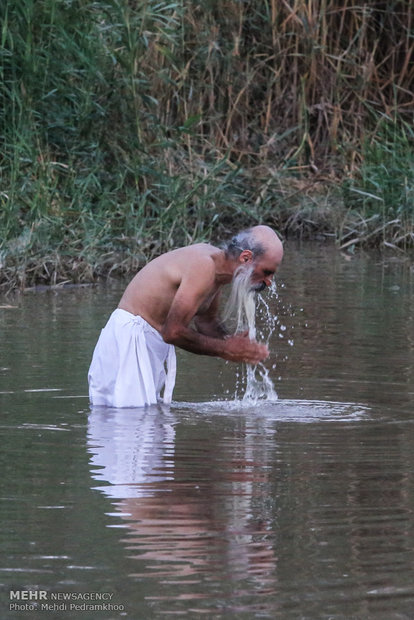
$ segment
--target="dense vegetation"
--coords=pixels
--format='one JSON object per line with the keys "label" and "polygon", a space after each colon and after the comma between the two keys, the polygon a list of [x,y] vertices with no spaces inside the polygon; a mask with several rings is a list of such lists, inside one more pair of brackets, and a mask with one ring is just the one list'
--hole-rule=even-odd
{"label": "dense vegetation", "polygon": [[4,0],[0,5],[1,27],[0,68],[1,179],[0,262],[2,286],[26,286],[35,282],[86,281],[106,272],[136,269],[142,261],[166,249],[196,240],[214,238],[258,221],[271,224],[283,235],[331,235],[341,247],[349,249],[360,243],[376,243],[406,250],[414,245],[413,4],[410,0],[397,1],[315,0],[108,0]]}

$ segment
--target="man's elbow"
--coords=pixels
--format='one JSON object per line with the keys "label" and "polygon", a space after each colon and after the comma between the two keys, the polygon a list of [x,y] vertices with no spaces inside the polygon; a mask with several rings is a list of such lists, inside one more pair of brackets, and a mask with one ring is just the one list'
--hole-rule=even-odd
{"label": "man's elbow", "polygon": [[181,337],[181,331],[180,326],[176,325],[165,325],[161,331],[161,335],[164,341],[168,344],[175,345],[180,343]]}

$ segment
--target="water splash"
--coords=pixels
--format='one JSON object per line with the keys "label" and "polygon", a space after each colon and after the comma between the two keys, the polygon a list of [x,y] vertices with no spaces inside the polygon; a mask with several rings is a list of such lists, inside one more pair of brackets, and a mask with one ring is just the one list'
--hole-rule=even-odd
{"label": "water splash", "polygon": [[[257,295],[257,307],[258,313],[263,317],[264,328],[258,336],[256,326],[256,300],[251,296],[247,298],[246,303],[240,305],[237,320],[237,326],[236,331],[248,330],[249,338],[254,339],[258,337],[260,341],[268,345],[271,338],[277,326],[277,317],[273,314],[267,301],[261,295]],[[269,369],[261,362],[256,365],[245,364],[245,388],[241,403],[245,406],[250,406],[254,405],[259,401],[276,401],[278,398],[273,382],[269,376]],[[278,296],[275,282],[272,282],[269,292],[271,298],[277,299]]]}
{"label": "water splash", "polygon": [[259,363],[258,365],[254,366],[250,364],[246,364],[246,387],[244,395],[242,399],[242,403],[250,406],[255,404],[260,400],[274,401],[278,399],[278,396],[274,386],[273,382],[269,376],[269,370],[265,367],[263,363]]}

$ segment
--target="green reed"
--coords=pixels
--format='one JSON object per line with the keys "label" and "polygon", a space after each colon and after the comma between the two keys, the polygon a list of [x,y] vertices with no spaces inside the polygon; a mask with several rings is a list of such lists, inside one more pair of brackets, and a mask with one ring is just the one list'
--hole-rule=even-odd
{"label": "green reed", "polygon": [[0,279],[8,286],[25,286],[37,281],[87,280],[110,271],[130,271],[155,254],[183,243],[225,235],[240,227],[261,221],[274,225],[283,235],[321,233],[336,237],[343,247],[362,243],[380,243],[405,248],[413,245],[413,194],[412,87],[413,79],[412,4],[409,0],[391,3],[320,0],[298,0],[294,2],[221,0],[168,2],[162,1],[90,0],[7,0],[1,4],[0,93],[1,186],[0,191]]}

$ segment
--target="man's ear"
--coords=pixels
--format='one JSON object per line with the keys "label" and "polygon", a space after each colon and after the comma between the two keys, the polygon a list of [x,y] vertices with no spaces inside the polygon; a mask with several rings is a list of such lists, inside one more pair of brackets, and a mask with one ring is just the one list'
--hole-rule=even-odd
{"label": "man's ear", "polygon": [[241,252],[239,256],[239,262],[243,263],[247,263],[251,262],[253,258],[253,254],[252,251],[246,249]]}

